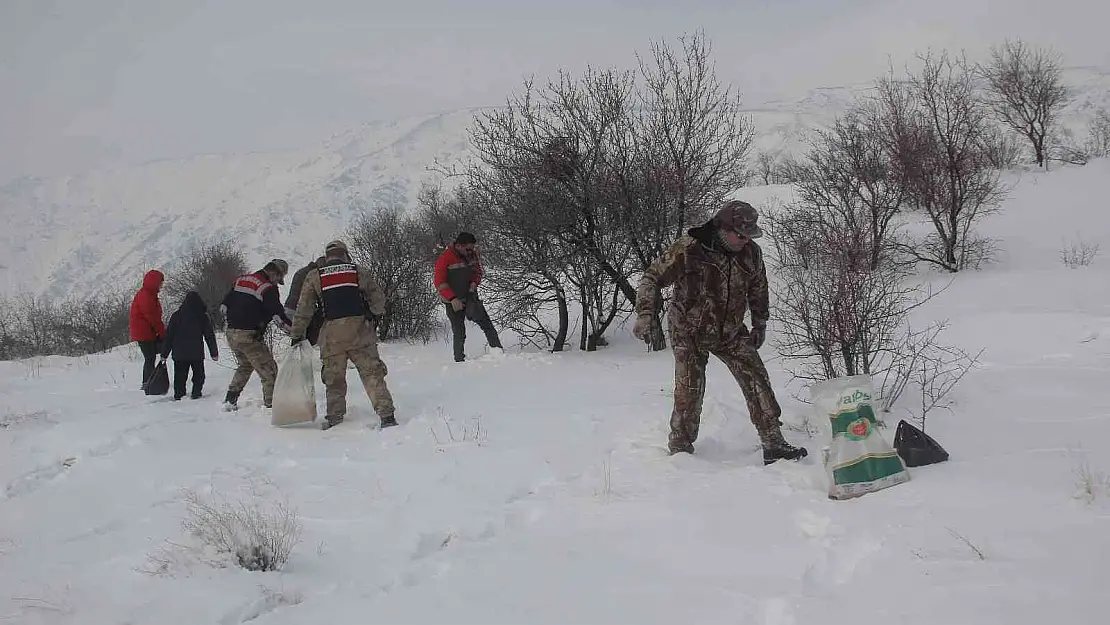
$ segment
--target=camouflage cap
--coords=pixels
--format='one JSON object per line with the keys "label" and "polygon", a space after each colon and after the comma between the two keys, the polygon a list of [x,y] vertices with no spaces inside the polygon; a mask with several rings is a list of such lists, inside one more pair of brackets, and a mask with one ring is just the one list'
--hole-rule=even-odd
{"label": "camouflage cap", "polygon": [[712,221],[718,227],[746,235],[750,238],[756,238],[761,237],[763,233],[758,224],[758,214],[755,208],[746,202],[738,200],[732,200],[725,203],[714,216]]}
{"label": "camouflage cap", "polygon": [[325,250],[325,255],[329,254],[335,250],[341,250],[345,254],[349,254],[349,250],[344,242],[340,240],[333,240],[326,245]]}

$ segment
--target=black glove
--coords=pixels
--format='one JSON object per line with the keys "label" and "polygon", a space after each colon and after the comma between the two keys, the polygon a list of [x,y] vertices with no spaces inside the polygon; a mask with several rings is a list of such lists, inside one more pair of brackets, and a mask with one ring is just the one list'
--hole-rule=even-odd
{"label": "black glove", "polygon": [[295,347],[304,340],[304,337],[296,337],[291,339],[291,347]]}
{"label": "black glove", "polygon": [[749,339],[754,348],[758,350],[763,344],[765,339],[766,331],[764,326],[753,326],[749,333]]}

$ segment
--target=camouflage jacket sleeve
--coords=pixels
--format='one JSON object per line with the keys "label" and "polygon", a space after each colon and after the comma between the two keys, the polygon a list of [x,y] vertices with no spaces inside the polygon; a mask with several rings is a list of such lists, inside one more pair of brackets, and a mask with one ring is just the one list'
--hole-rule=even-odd
{"label": "camouflage jacket sleeve", "polygon": [[295,338],[304,338],[308,326],[314,314],[317,301],[321,293],[320,276],[318,270],[312,270],[307,273],[302,284],[290,335]]}
{"label": "camouflage jacket sleeve", "polygon": [[637,315],[654,315],[660,295],[660,291],[673,283],[682,271],[689,241],[687,237],[683,237],[666,250],[644,273],[637,288],[636,307]]}
{"label": "camouflage jacket sleeve", "polygon": [[369,271],[363,267],[358,266],[358,275],[359,287],[372,313],[376,316],[380,317],[385,311],[386,298],[384,293]]}
{"label": "camouflage jacket sleeve", "polygon": [[769,288],[765,265],[761,249],[753,243],[753,277],[748,281],[746,297],[749,309],[751,313],[751,322],[753,327],[765,327],[769,318]]}

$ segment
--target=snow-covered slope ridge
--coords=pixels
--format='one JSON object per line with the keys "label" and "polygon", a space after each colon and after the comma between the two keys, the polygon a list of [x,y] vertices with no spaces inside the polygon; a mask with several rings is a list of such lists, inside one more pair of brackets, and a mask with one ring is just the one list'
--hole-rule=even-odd
{"label": "snow-covered slope ridge", "polygon": [[[0,188],[0,216],[5,226],[0,232],[0,295],[23,291],[56,295],[84,295],[106,288],[137,285],[145,269],[171,269],[191,246],[227,236],[237,241],[255,264],[279,255],[298,265],[317,256],[321,245],[343,232],[355,215],[374,206],[394,204],[411,207],[422,182],[439,178],[430,168],[455,163],[468,152],[467,130],[476,111],[465,110],[386,123],[374,123],[336,136],[319,145],[293,152],[203,156],[52,179],[21,179]],[[758,133],[756,150],[793,152],[803,146],[805,129],[826,124],[868,86],[816,88],[801,99],[753,105],[750,111]],[[1078,95],[1064,119],[1079,133],[1095,110],[1110,102],[1110,74],[1090,69],[1070,69],[1067,79]]]}

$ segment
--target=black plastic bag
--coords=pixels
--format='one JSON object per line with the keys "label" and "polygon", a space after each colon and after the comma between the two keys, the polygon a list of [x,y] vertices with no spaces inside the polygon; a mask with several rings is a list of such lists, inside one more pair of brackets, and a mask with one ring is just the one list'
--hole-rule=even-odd
{"label": "black plastic bag", "polygon": [[897,426],[893,446],[908,467],[923,466],[946,461],[950,458],[948,452],[930,436],[906,421],[902,419]]}
{"label": "black plastic bag", "polygon": [[147,381],[145,388],[145,395],[164,395],[168,393],[170,385],[170,381],[166,362],[162,360],[155,368],[150,380]]}

